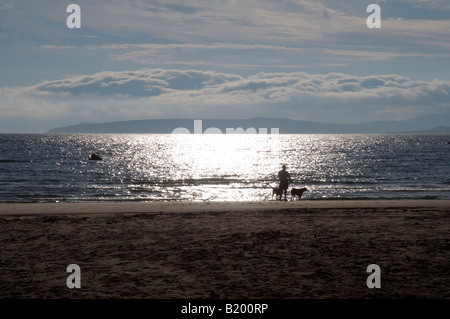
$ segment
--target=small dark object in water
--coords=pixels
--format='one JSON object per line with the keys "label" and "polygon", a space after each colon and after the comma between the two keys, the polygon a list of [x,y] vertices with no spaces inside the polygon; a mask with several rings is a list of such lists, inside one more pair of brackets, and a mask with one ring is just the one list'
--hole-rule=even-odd
{"label": "small dark object in water", "polygon": [[89,160],[102,160],[102,158],[94,153],[89,156]]}

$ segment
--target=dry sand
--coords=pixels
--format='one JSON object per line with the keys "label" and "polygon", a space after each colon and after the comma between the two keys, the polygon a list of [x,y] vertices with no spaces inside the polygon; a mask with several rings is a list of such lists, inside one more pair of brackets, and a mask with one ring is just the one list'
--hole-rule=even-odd
{"label": "dry sand", "polygon": [[[221,299],[248,298],[278,299],[329,298],[345,299],[352,298],[450,298],[450,201],[314,201],[231,203],[166,202],[162,203],[127,202],[26,204],[0,204],[0,241],[2,249],[0,263],[0,298],[217,298]],[[78,264],[81,269],[81,289],[69,289],[66,284],[68,264]],[[365,283],[370,274],[365,270],[372,263],[381,267],[381,288],[369,289]]]}

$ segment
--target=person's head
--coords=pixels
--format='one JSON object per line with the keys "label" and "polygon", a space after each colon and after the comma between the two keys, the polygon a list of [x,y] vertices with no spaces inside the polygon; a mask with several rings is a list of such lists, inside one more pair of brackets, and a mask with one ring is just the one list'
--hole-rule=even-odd
{"label": "person's head", "polygon": [[286,170],[286,165],[282,165],[282,169],[285,170]]}

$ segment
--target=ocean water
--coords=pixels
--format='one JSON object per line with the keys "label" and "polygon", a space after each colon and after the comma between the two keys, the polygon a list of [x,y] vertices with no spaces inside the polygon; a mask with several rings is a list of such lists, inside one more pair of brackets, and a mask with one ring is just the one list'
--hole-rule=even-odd
{"label": "ocean water", "polygon": [[[289,187],[306,187],[310,190],[302,197],[310,200],[353,199],[450,199],[450,136],[440,135],[185,135],[124,134],[120,135],[96,134],[89,135],[23,134],[1,134],[0,139],[0,202],[68,202],[91,201],[259,201],[272,200],[271,186],[277,185],[277,173],[285,163],[294,181]],[[104,159],[100,161],[88,161],[88,156],[94,152]]]}

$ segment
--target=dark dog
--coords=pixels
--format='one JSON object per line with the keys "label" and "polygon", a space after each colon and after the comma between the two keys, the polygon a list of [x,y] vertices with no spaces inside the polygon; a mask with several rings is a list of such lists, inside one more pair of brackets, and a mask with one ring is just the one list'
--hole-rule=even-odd
{"label": "dark dog", "polygon": [[291,200],[294,200],[296,195],[297,196],[298,196],[300,201],[302,196],[305,191],[308,191],[307,188],[299,188],[301,189],[292,188],[291,193]]}
{"label": "dark dog", "polygon": [[276,195],[276,201],[279,197],[280,201],[283,193],[283,190],[278,187],[272,187],[272,198],[273,200],[273,195]]}

